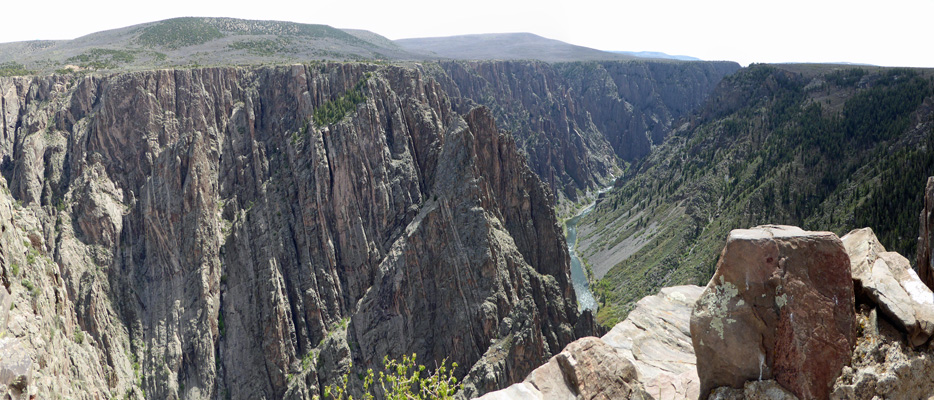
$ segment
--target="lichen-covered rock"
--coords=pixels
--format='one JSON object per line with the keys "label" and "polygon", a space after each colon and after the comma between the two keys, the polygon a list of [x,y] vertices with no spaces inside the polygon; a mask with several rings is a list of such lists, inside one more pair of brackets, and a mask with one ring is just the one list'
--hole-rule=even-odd
{"label": "lichen-covered rock", "polygon": [[906,258],[895,252],[887,252],[869,227],[850,231],[842,240],[851,261],[854,283],[859,295],[865,296],[907,333],[909,341],[913,346],[924,345],[934,334],[934,294],[918,277]]}
{"label": "lichen-covered rock", "polygon": [[834,380],[849,360],[855,341],[854,295],[849,260],[840,239],[830,232],[811,232],[788,226],[761,226],[751,229],[735,230],[730,233],[713,277],[694,307],[690,325],[701,386],[701,397],[707,396],[713,388],[724,386],[740,388],[749,380],[773,379],[800,398],[827,399]]}

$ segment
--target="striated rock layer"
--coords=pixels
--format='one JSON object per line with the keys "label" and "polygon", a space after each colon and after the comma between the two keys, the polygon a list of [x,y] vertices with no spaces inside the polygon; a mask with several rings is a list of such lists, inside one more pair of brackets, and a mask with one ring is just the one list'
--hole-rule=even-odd
{"label": "striated rock layer", "polygon": [[[568,254],[551,208],[553,198],[525,163],[510,135],[499,132],[490,111],[480,108],[457,114],[442,87],[418,69],[357,64],[329,64],[252,69],[224,68],[138,72],[108,76],[0,78],[0,170],[5,181],[0,194],[2,287],[14,299],[3,332],[20,343],[35,367],[27,392],[44,399],[52,393],[163,398],[308,398],[350,368],[377,367],[382,357],[415,352],[426,366],[454,360],[471,396],[514,383],[575,339],[595,332],[591,314],[579,315],[568,275]],[[312,113],[326,103],[338,100],[359,84],[365,99],[337,122],[318,125]]]}

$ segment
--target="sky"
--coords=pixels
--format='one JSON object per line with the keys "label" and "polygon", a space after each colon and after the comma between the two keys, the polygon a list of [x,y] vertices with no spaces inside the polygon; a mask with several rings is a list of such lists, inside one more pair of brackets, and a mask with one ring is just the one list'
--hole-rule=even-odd
{"label": "sky", "polygon": [[95,32],[181,16],[201,16],[290,21],[369,30],[392,39],[483,33],[528,32],[578,45],[613,51],[655,51],[710,60],[731,60],[746,65],[750,63],[811,62],[850,62],[885,66],[934,67],[934,53],[931,49],[934,36],[934,0],[791,0],[766,2],[754,0],[537,0],[533,1],[487,0],[448,1],[440,0],[304,0],[227,0],[223,1],[167,0],[136,2],[105,0],[57,1],[8,1],[2,8],[6,17],[0,27],[0,43],[36,39],[71,39]]}

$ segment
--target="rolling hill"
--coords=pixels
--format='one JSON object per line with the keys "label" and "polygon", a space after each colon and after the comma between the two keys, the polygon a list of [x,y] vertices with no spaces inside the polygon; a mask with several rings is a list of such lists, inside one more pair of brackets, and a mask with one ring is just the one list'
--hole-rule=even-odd
{"label": "rolling hill", "polygon": [[341,30],[329,26],[277,21],[265,21],[218,18],[185,17],[137,25],[95,33],[71,40],[55,41],[31,41],[0,44],[0,68],[10,71],[33,73],[48,73],[66,70],[137,70],[185,66],[250,65],[268,63],[304,62],[312,60],[349,61],[376,60],[419,60],[431,58],[402,48],[378,34],[361,30]]}
{"label": "rolling hill", "polygon": [[442,58],[469,60],[538,60],[551,62],[578,61],[633,60],[634,56],[603,51],[546,38],[530,33],[495,33],[442,37],[416,38],[395,40],[396,44],[412,52],[430,53]]}

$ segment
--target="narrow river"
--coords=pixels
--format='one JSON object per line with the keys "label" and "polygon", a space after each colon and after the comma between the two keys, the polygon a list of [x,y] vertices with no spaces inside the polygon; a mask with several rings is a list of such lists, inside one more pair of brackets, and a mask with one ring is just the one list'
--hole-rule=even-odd
{"label": "narrow river", "polygon": [[572,283],[575,290],[580,310],[589,309],[596,312],[598,305],[589,287],[587,276],[581,260],[576,253],[575,247],[577,236],[577,225],[581,218],[594,209],[596,203],[592,203],[578,214],[566,222],[566,239],[571,260],[571,271]]}

